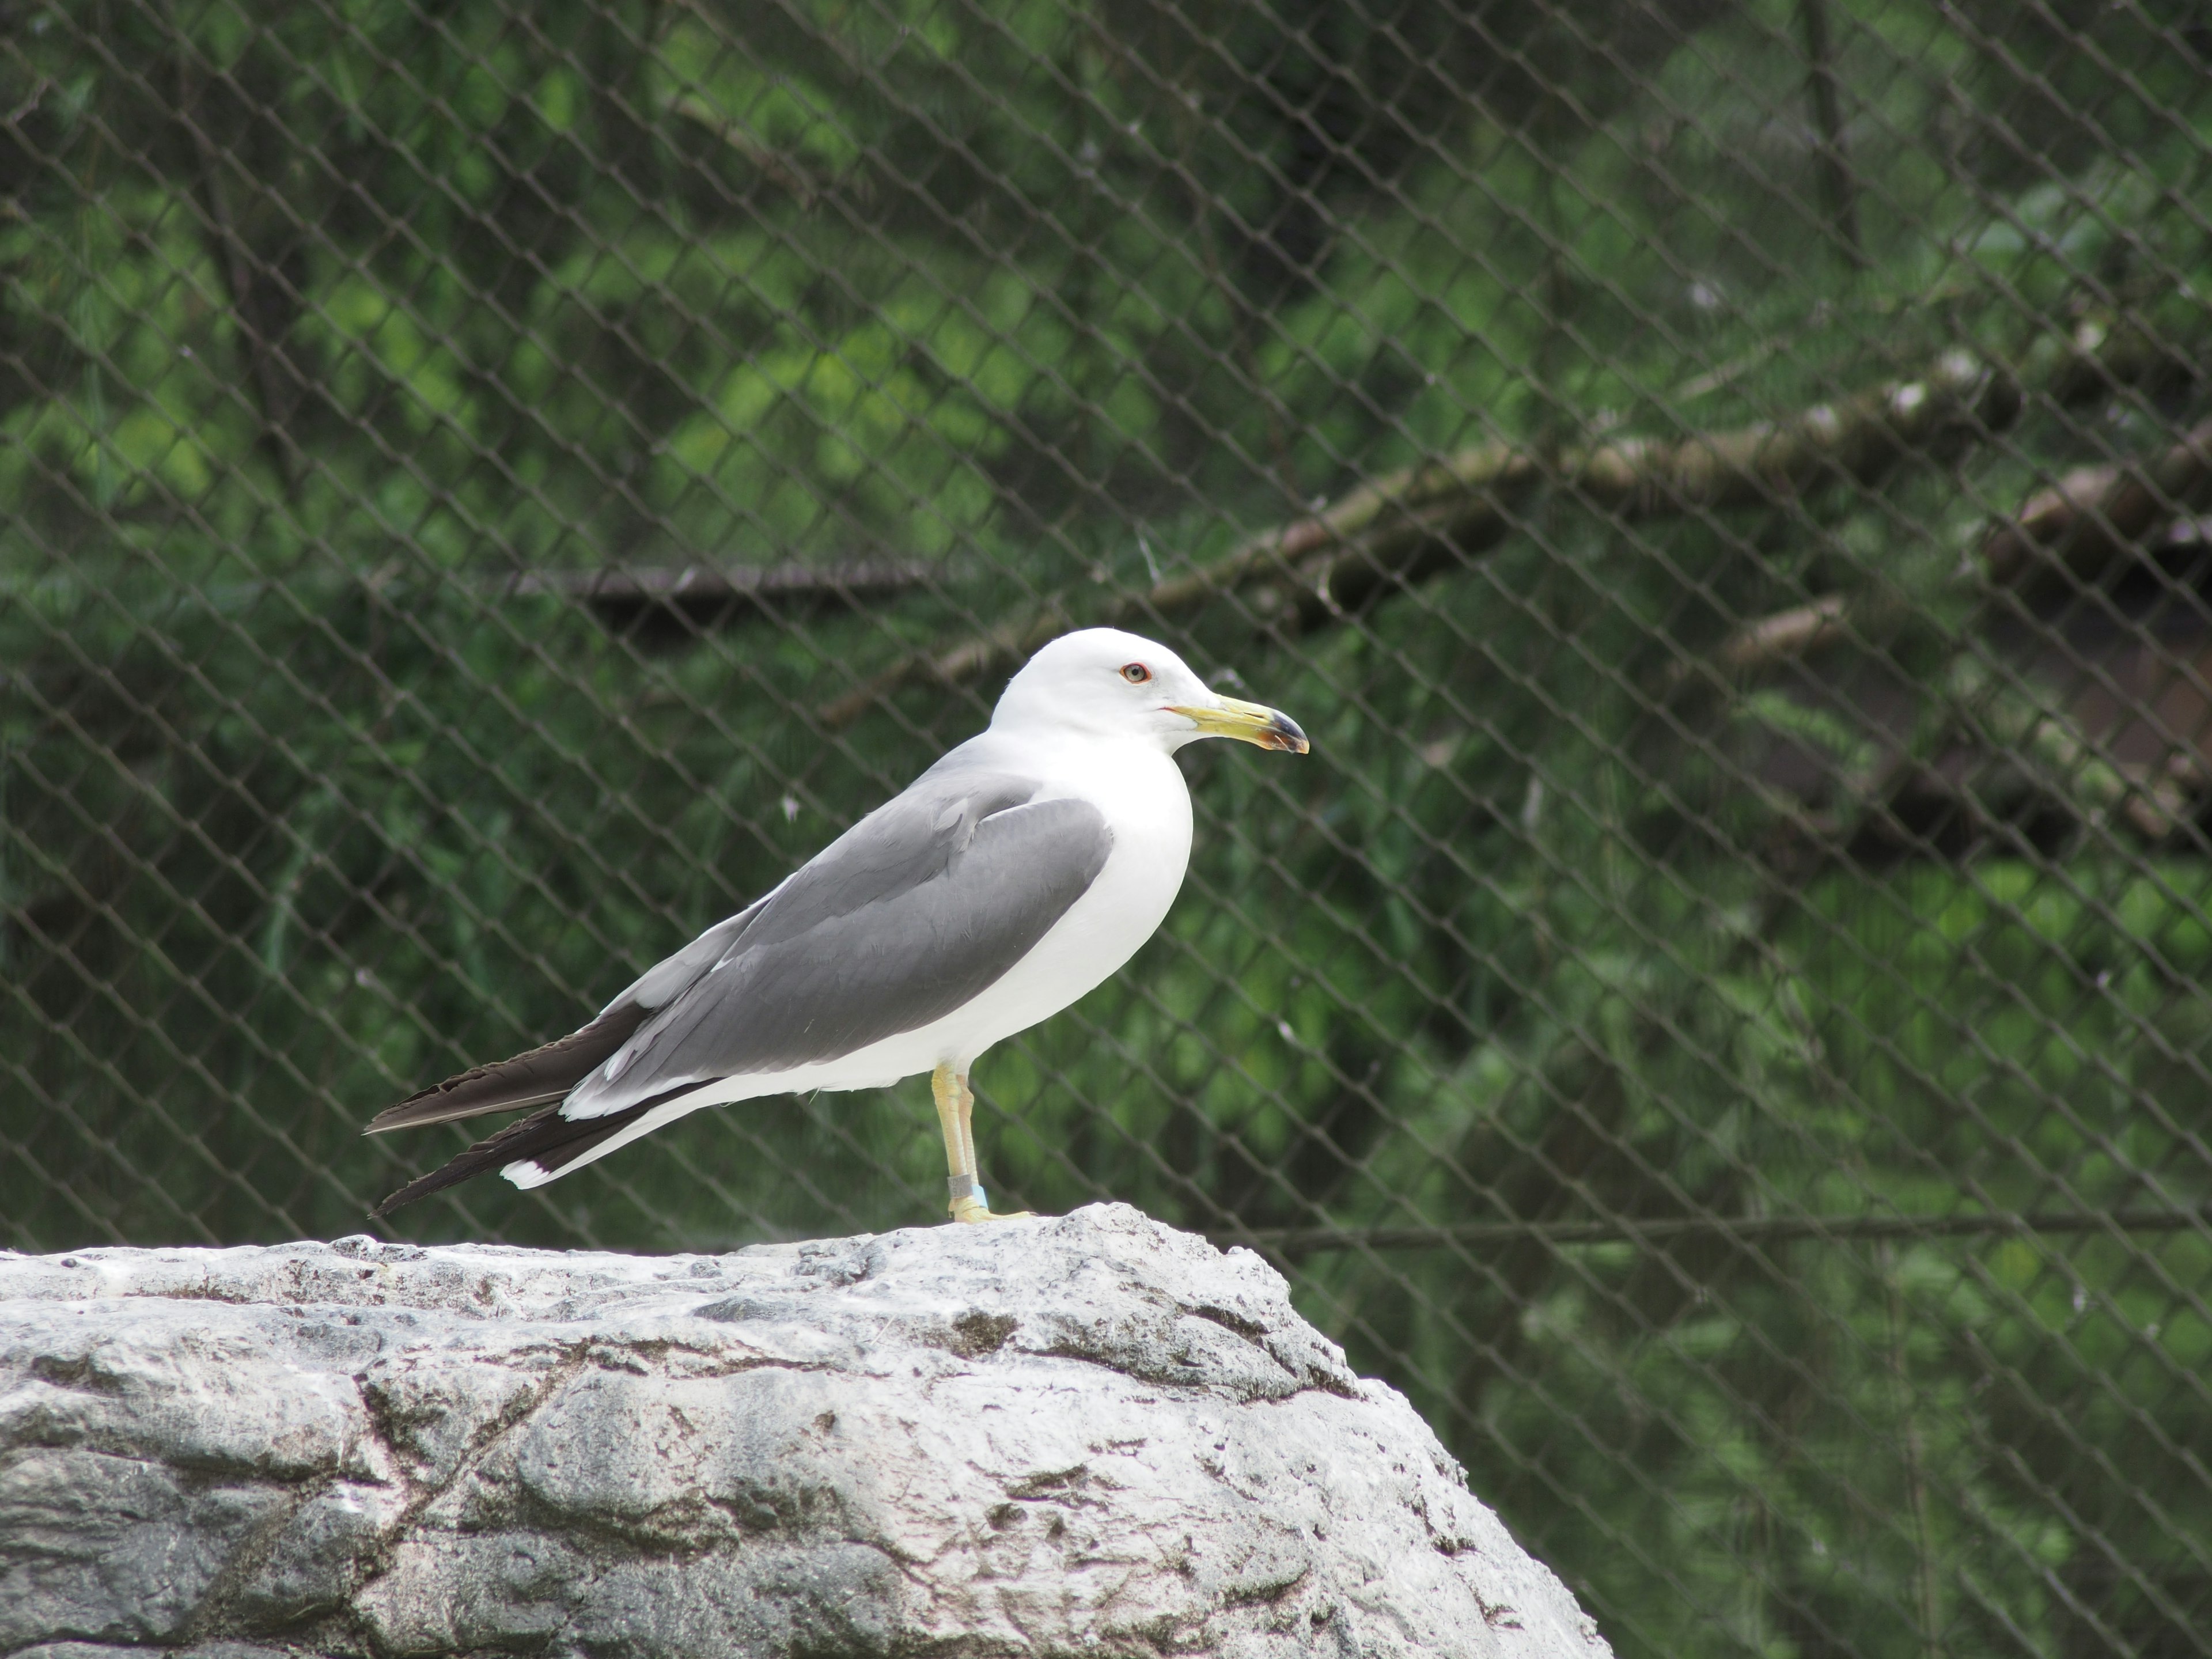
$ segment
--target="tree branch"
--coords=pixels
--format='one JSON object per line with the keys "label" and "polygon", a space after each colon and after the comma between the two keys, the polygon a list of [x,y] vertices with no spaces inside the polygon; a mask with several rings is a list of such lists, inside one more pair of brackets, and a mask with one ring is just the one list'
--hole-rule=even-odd
{"label": "tree branch", "polygon": [[1798,9],[1807,63],[1808,91],[1814,108],[1819,137],[1816,155],[1820,186],[1833,235],[1853,268],[1863,269],[1869,264],[1863,250],[1856,215],[1856,189],[1845,140],[1825,0],[1799,0]]}
{"label": "tree branch", "polygon": [[1984,541],[1979,557],[1990,582],[2024,588],[2047,581],[2091,582],[2185,511],[2212,500],[2212,419],[2194,427],[2172,447],[2145,459],[2076,469],[2034,496]]}
{"label": "tree branch", "polygon": [[[1186,616],[1231,592],[1276,625],[1295,629],[1339,617],[1389,588],[1403,587],[1494,546],[1519,526],[1524,507],[1544,488],[1561,489],[1625,524],[1778,501],[1833,481],[1871,483],[1907,456],[1981,438],[2011,423],[2021,404],[2019,384],[2009,373],[1953,352],[1921,376],[1806,410],[1787,420],[1674,441],[1633,439],[1567,448],[1551,457],[1504,444],[1484,444],[1364,485],[1320,513],[1250,538],[1201,569],[1094,607],[1084,620],[1097,624]],[[821,710],[825,725],[841,726],[893,691],[912,684],[958,685],[1012,665],[1077,620],[1063,606],[1051,603],[945,650],[910,656]]]}
{"label": "tree branch", "polygon": [[811,210],[832,182],[817,178],[802,163],[757,141],[741,124],[721,115],[697,96],[686,94],[669,100],[664,109],[714,137],[734,156],[792,197],[803,210]]}
{"label": "tree branch", "polygon": [[236,224],[223,175],[224,159],[207,130],[204,98],[205,86],[192,40],[179,28],[170,9],[165,5],[164,19],[176,52],[175,73],[178,121],[185,131],[197,162],[197,192],[204,222],[213,240],[241,352],[246,359],[260,426],[258,443],[276,471],[288,498],[297,496],[302,461],[286,425],[288,404],[270,341],[254,304],[256,281],[253,257]]}
{"label": "tree branch", "polygon": [[[1977,556],[1983,575],[1994,586],[2023,592],[2065,591],[2095,582],[2115,564],[2140,555],[2145,544],[2185,513],[2212,503],[2212,419],[2195,426],[2170,448],[2148,458],[2076,469],[2035,495],[1985,535]],[[1718,667],[1740,673],[1754,672],[1846,640],[1869,621],[1863,605],[1836,593],[1747,623],[1725,637],[1712,654]],[[1674,678],[1687,678],[1691,665],[1686,664]]]}

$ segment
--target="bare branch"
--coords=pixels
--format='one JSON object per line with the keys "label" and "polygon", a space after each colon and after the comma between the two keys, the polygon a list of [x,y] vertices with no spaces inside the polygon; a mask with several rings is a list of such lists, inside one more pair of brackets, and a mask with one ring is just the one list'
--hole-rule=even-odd
{"label": "bare branch", "polygon": [[258,444],[277,472],[289,498],[298,493],[303,462],[287,425],[290,403],[285,392],[263,307],[254,303],[259,289],[253,255],[236,223],[224,177],[226,159],[210,134],[204,102],[205,82],[194,42],[179,29],[165,0],[164,21],[175,49],[176,114],[193,149],[197,167],[196,187],[203,219],[213,240],[240,353],[246,361],[259,421]]}
{"label": "bare branch", "polygon": [[2148,459],[2077,469],[2030,499],[2014,517],[1985,540],[1980,561],[1990,581],[2000,586],[2027,586],[2045,580],[2093,580],[2116,561],[2133,555],[2144,542],[2180,514],[2212,501],[2212,420],[2191,429],[2178,444]]}
{"label": "bare branch", "polygon": [[[2028,499],[2014,516],[1998,524],[1984,537],[1978,557],[1983,575],[1993,586],[2016,589],[2070,588],[2094,581],[2122,560],[2139,556],[2145,546],[2183,515],[2212,503],[2212,420],[2192,428],[2176,445],[2152,457],[2075,470]],[[1748,623],[1726,637],[1712,654],[1717,666],[1739,673],[1753,672],[1844,641],[1870,623],[1864,605],[1838,593]]]}
{"label": "bare branch", "polygon": [[849,600],[871,594],[908,589],[943,575],[942,570],[920,564],[863,559],[840,564],[736,567],[702,564],[530,570],[482,584],[500,597],[551,594],[608,607],[662,605],[705,611],[751,600],[776,599]]}
{"label": "bare branch", "polygon": [[[1954,352],[1921,376],[1805,410],[1787,420],[1674,441],[1634,439],[1567,448],[1551,457],[1504,444],[1485,444],[1364,485],[1321,513],[1249,538],[1201,569],[1094,607],[1084,621],[1097,623],[1187,616],[1232,592],[1274,626],[1295,629],[1340,617],[1387,589],[1403,587],[1494,546],[1515,529],[1537,492],[1554,488],[1626,523],[1782,501],[1830,482],[1871,483],[1906,457],[1982,437],[2010,423],[2021,405],[2019,386],[2008,374]],[[942,651],[909,657],[822,710],[825,724],[842,726],[902,685],[962,684],[1010,665],[1077,619],[1055,605]]]}
{"label": "bare branch", "polygon": [[743,162],[795,199],[802,210],[811,210],[825,191],[825,183],[799,161],[761,143],[739,122],[725,117],[698,97],[688,94],[672,99],[663,107],[712,137]]}
{"label": "bare branch", "polygon": [[1834,594],[1772,615],[1743,627],[1724,641],[1715,654],[1721,667],[1741,672],[1785,659],[1809,653],[1848,636],[1847,619],[1850,608],[1844,594]]}

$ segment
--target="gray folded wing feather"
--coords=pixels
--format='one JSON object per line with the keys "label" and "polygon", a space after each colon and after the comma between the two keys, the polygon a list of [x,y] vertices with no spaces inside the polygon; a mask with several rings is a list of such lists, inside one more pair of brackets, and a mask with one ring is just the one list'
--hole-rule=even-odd
{"label": "gray folded wing feather", "polygon": [[1021,959],[1092,884],[1112,848],[1112,831],[1097,806],[1068,798],[1035,801],[1036,782],[1018,777],[933,773],[857,824],[769,896],[729,939],[724,950],[568,1097],[562,1115],[576,1119],[615,1112],[680,1086],[738,1074],[774,1073],[842,1056],[947,1015],[989,987]]}

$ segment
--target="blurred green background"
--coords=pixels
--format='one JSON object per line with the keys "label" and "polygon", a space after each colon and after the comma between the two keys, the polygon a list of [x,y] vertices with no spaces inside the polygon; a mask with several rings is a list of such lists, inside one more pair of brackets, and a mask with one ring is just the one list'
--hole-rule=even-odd
{"label": "blurred green background", "polygon": [[[995,1197],[1049,1211],[1107,1196],[1270,1254],[1312,1318],[1413,1397],[1521,1540],[1569,1580],[1623,1656],[2212,1653],[2212,23],[2185,0],[19,0],[0,16],[0,1245],[240,1242],[360,1231],[367,1202],[465,1144],[462,1127],[368,1143],[360,1124],[414,1087],[572,1028],[653,959],[751,898],[980,722],[1026,642],[1094,620],[1151,631],[1307,726],[1311,759],[1192,751],[1200,848],[1170,924],[1117,980],[978,1066],[983,1164]],[[934,1117],[920,1082],[702,1114],[538,1193],[481,1182],[397,1217],[404,1237],[665,1250],[930,1223],[943,1202]]]}

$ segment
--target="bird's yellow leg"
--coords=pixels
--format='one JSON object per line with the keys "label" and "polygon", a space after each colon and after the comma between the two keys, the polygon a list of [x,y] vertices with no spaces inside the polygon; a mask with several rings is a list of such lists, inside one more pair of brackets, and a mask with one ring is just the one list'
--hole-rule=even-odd
{"label": "bird's yellow leg", "polygon": [[956,1073],[950,1065],[940,1065],[933,1072],[932,1086],[946,1150],[948,1170],[949,1212],[957,1222],[973,1222],[1015,1218],[1026,1212],[1002,1216],[990,1211],[978,1174],[972,1127],[973,1095],[965,1075]]}
{"label": "bird's yellow leg", "polygon": [[980,1164],[975,1146],[972,1122],[974,1096],[968,1075],[957,1073],[954,1079],[958,1128],[965,1169],[980,1178]]}
{"label": "bird's yellow leg", "polygon": [[939,1064],[932,1073],[932,1088],[946,1153],[949,1178],[956,1181],[971,1172],[969,1156],[965,1148],[958,1108],[958,1097],[962,1091],[950,1065]]}

